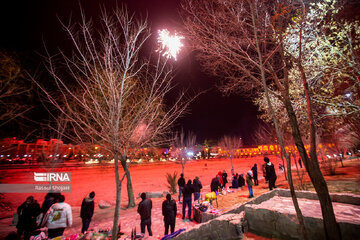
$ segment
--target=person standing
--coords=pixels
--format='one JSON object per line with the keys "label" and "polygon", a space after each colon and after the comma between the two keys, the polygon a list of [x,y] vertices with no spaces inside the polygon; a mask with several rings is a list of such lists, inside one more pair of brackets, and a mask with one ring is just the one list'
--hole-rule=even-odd
{"label": "person standing", "polygon": [[226,188],[226,184],[228,183],[227,176],[228,176],[225,170],[223,170],[222,176],[223,184],[223,188],[227,189]]}
{"label": "person standing", "polygon": [[24,239],[27,240],[30,238],[31,234],[36,228],[37,227],[36,220],[37,216],[40,214],[41,210],[40,211],[40,206],[34,198],[33,196],[29,196],[24,203],[20,205],[17,209],[17,212],[19,216],[19,220],[16,226],[18,239],[20,239],[23,233],[24,233]]}
{"label": "person standing", "polygon": [[171,199],[171,195],[169,193],[166,195],[166,199],[162,204],[162,215],[164,216],[165,234],[163,235],[168,235],[168,232],[170,226],[171,232],[172,233],[173,233],[175,229],[175,225],[177,210],[176,201],[173,199]]}
{"label": "person standing", "polygon": [[144,191],[141,195],[141,197],[142,201],[139,203],[137,211],[140,214],[141,218],[141,233],[144,234],[145,234],[145,228],[147,225],[147,229],[150,237],[151,235],[152,237],[151,222],[151,215],[152,203],[151,199],[146,198],[146,194]]}
{"label": "person standing", "polygon": [[302,167],[302,162],[300,157],[298,160],[298,162],[300,166],[301,169]]}
{"label": "person standing", "polygon": [[183,221],[185,218],[185,214],[186,206],[188,206],[188,218],[191,222],[192,221],[191,216],[192,198],[192,193],[194,192],[191,179],[190,181],[189,179],[187,183],[184,187],[183,190],[183,209],[182,207]]}
{"label": "person standing", "polygon": [[82,228],[81,232],[83,233],[88,230],[94,211],[94,200],[95,194],[96,193],[92,192],[82,200],[81,211],[80,216],[82,220]]}
{"label": "person standing", "polygon": [[275,183],[277,178],[274,165],[271,163],[268,157],[264,157],[264,160],[266,164],[266,176],[269,183],[269,190],[271,190],[276,187]]}
{"label": "person standing", "polygon": [[194,203],[197,199],[198,201],[199,203],[200,196],[200,192],[202,188],[202,185],[200,181],[198,176],[197,175],[193,181],[194,197]]}
{"label": "person standing", "polygon": [[181,202],[181,197],[185,183],[184,174],[181,174],[180,178],[178,179],[179,193],[179,197],[178,195],[179,201],[180,204]]}
{"label": "person standing", "polygon": [[46,222],[46,226],[48,229],[48,237],[51,238],[62,236],[64,231],[66,227],[71,227],[72,225],[72,213],[71,206],[63,201],[65,201],[65,196],[63,195],[59,195],[58,200],[59,202],[52,205],[49,209],[44,219]]}
{"label": "person standing", "polygon": [[216,177],[212,179],[211,183],[210,187],[211,185],[211,192],[218,192],[219,186],[219,180],[220,176],[218,174]]}
{"label": "person standing", "polygon": [[249,198],[255,197],[253,195],[253,190],[252,188],[253,184],[252,177],[253,179],[253,174],[251,170],[249,170],[246,177],[246,182],[248,186],[249,194]]}
{"label": "person standing", "polygon": [[46,194],[44,201],[41,207],[41,213],[42,211],[43,215],[45,215],[50,207],[55,203],[56,203],[57,200],[55,198],[55,194],[50,192]]}
{"label": "person standing", "polygon": [[254,164],[254,165],[251,170],[252,170],[254,182],[254,185],[257,186],[258,184],[258,177],[257,164]]}

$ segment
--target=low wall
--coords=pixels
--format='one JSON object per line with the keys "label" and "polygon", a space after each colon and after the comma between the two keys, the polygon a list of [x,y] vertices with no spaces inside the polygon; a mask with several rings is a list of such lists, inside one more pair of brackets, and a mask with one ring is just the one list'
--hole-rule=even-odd
{"label": "low wall", "polygon": [[[247,231],[247,227],[251,233],[252,232],[269,237],[274,237],[282,239],[299,239],[300,235],[297,231],[297,218],[295,214],[284,214],[266,209],[252,208],[251,205],[258,205],[276,196],[287,197],[291,197],[290,191],[286,189],[275,189],[250,200],[245,203],[238,204],[226,212],[221,215],[216,215],[209,213],[198,213],[198,220],[202,223],[176,237],[176,239],[242,239],[242,232]],[[324,239],[322,219],[309,217],[305,217],[305,224],[311,239]],[[342,233],[343,239],[360,239],[360,226],[345,222],[339,223]],[[330,195],[333,202],[346,203],[344,204],[360,205],[360,196],[352,194],[342,193],[344,194],[335,193]],[[316,192],[304,191],[296,191],[297,198],[313,200],[318,200]]]}
{"label": "low wall", "polygon": [[[277,195],[283,197],[291,197],[291,195],[290,190],[286,189],[280,189],[278,188],[263,194],[247,202],[235,205],[235,206],[223,214],[225,214],[239,213],[245,210],[245,206],[249,204],[259,204],[270,199]],[[330,197],[333,202],[337,202],[356,205],[360,205],[360,196],[358,195],[346,193],[330,193]],[[313,200],[318,200],[318,196],[317,196],[316,192],[306,191],[296,191],[296,194],[297,198],[301,198]]]}
{"label": "low wall", "polygon": [[191,239],[202,240],[234,240],[239,239],[239,240],[243,238],[242,224],[243,216],[240,214],[228,214],[226,215],[222,215],[216,218],[205,223],[199,224],[187,231],[182,233],[173,239],[180,240],[187,240]]}
{"label": "low wall", "polygon": [[[284,210],[293,202],[288,199],[289,203],[281,208],[278,207],[274,209],[261,205],[254,202],[249,205],[249,202],[242,206],[244,209],[246,222],[250,231],[263,236],[282,239],[300,239],[301,235],[298,228],[298,221],[295,211]],[[356,239],[360,239],[360,227],[358,219],[360,212],[359,210],[360,196],[352,194],[330,194],[331,199],[335,203],[333,208],[346,209],[346,211],[338,211],[337,220],[341,231],[342,239],[347,239],[351,240]],[[305,225],[309,239],[325,239],[324,233],[323,220],[321,214],[314,214],[310,207],[307,212],[303,212]],[[309,200],[306,204],[314,206],[314,204],[319,205],[317,194],[315,192],[303,191],[296,192],[298,199],[302,199],[303,202]],[[281,189],[274,190],[275,196],[291,199],[291,195],[289,190]],[[272,199],[270,197],[264,200]],[[311,201],[317,201],[312,203]],[[235,209],[231,211],[237,211]]]}

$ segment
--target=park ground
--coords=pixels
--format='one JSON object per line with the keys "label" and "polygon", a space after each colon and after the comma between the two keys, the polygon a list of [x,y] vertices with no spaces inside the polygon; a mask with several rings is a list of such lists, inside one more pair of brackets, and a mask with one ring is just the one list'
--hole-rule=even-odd
{"label": "park ground", "polygon": [[[110,229],[113,218],[114,207],[103,209],[98,208],[98,203],[102,200],[115,204],[115,193],[114,170],[112,166],[59,166],[55,171],[62,171],[71,172],[71,193],[65,193],[66,201],[72,206],[73,216],[73,226],[65,230],[64,237],[75,233],[79,233],[81,228],[81,220],[79,216],[81,202],[85,195],[92,191],[96,191],[95,202],[95,213],[90,228],[97,229]],[[168,191],[167,183],[165,177],[166,173],[181,172],[181,165],[171,162],[130,166],[134,191],[137,205],[140,201],[138,195],[142,192],[157,192]],[[330,191],[331,192],[353,193],[360,195],[360,159],[353,159],[343,161],[344,167],[339,163],[334,176],[324,174]],[[201,192],[204,194],[209,192],[211,179],[220,171],[225,169],[228,173],[229,182],[231,182],[231,165],[229,159],[211,159],[209,160],[198,160],[188,162],[185,167],[185,179],[193,179],[198,175],[204,187]],[[14,226],[10,226],[13,214],[18,206],[31,194],[27,193],[8,193],[3,195],[2,201],[8,204],[9,208],[2,209],[0,213],[0,239],[4,238],[9,232],[17,230]],[[3,177],[1,183],[28,183],[33,181],[33,171],[47,171],[42,166],[23,167],[0,168],[0,173]],[[135,227],[139,233],[140,223],[140,217],[136,212],[136,207],[127,209],[126,180],[122,189],[122,209],[120,213],[121,231],[127,234]],[[258,186],[254,186],[254,193],[255,197],[267,192],[268,188],[263,178],[260,166],[263,162],[262,157],[255,157],[251,158],[241,158],[233,160],[235,171],[240,174],[245,174],[257,162],[260,182]],[[225,211],[235,205],[248,201],[248,188],[234,190],[218,197],[218,209]],[[153,198],[152,223],[153,237],[148,239],[161,239],[164,230],[161,212],[161,204],[164,198]],[[190,228],[197,222],[182,222],[181,204],[178,204],[178,212],[175,231],[182,228]],[[276,168],[278,176],[277,186],[281,188],[289,188],[282,171]],[[41,204],[46,193],[34,193],[34,197]],[[247,232],[244,239],[266,239]],[[278,157],[269,157],[276,167],[283,162]],[[314,190],[308,178],[304,177],[306,190]],[[295,182],[299,188],[297,173],[293,172]],[[172,196],[177,200],[177,193]],[[293,171],[297,170],[293,165]]]}

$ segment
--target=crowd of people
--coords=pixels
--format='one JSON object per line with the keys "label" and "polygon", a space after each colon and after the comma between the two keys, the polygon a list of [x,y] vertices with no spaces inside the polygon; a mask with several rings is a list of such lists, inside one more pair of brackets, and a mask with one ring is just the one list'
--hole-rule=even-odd
{"label": "crowd of people", "polygon": [[[259,186],[258,175],[258,171],[257,164],[254,164],[254,166],[250,168],[246,175],[246,180],[244,179],[244,175],[242,174],[239,175],[238,173],[234,174],[232,180],[232,185],[229,187],[233,189],[242,188],[245,186],[245,182],[248,187],[249,193],[249,198],[250,198],[254,197],[253,192],[253,185],[257,186],[258,184]],[[269,190],[276,188],[276,187],[275,183],[277,178],[275,170],[274,164],[271,163],[269,158],[268,157],[264,157],[264,164],[262,165],[263,169],[263,175],[265,180],[269,185]],[[220,187],[221,185],[221,179],[217,178],[218,182],[214,179],[213,178],[211,185],[214,187],[211,187],[211,191],[216,191],[217,187],[217,183]]]}
{"label": "crowd of people", "polygon": [[[17,210],[19,217],[17,225],[17,240],[24,234],[24,240],[30,239],[30,237],[39,233],[39,229],[46,226],[48,230],[48,237],[51,238],[62,236],[65,228],[72,226],[72,215],[71,206],[65,202],[65,196],[59,193],[48,193],[45,197],[44,201],[41,207],[33,197],[29,196],[24,203],[19,206]],[[192,205],[193,201],[199,203],[201,194],[202,184],[198,176],[193,179],[186,182],[183,173],[178,180],[179,194],[178,196],[179,204],[182,204],[182,219],[186,222],[186,209],[187,207],[187,219],[191,222]],[[259,185],[257,163],[248,170],[245,179],[243,174],[234,173],[232,179],[230,188],[234,189],[243,188],[247,184],[250,198],[254,197],[253,190],[253,185]],[[174,234],[177,211],[177,203],[168,193],[162,204],[162,214],[164,218],[165,235],[169,235],[169,227],[171,234]],[[137,212],[140,214],[141,220],[140,226],[142,234],[145,234],[146,227],[150,236],[152,236],[151,223],[151,218],[152,202],[150,198],[147,198],[146,193],[141,193],[141,201],[138,206]],[[94,202],[95,192],[90,192],[83,200],[81,206],[80,216],[82,220],[82,227],[81,232],[83,233],[88,230],[94,211]],[[211,181],[210,187],[211,191],[211,199],[219,193],[226,189],[228,173],[224,170],[219,172]],[[264,157],[263,173],[270,190],[276,187],[275,183],[277,178],[274,165],[270,161],[268,157]]]}
{"label": "crowd of people", "polygon": [[[65,202],[65,196],[59,193],[47,193],[41,207],[37,201],[33,196],[27,197],[26,201],[18,207],[17,211],[18,221],[16,225],[17,231],[16,238],[14,234],[8,236],[14,236],[15,239],[20,239],[24,233],[24,240],[27,240],[34,236],[41,234],[41,228],[46,227],[48,232],[48,237],[49,239],[63,236],[64,229],[72,226],[73,219],[71,206]],[[82,200],[80,216],[82,220],[82,233],[88,230],[94,211],[94,201],[95,193],[92,192]]]}
{"label": "crowd of people", "polygon": [[[192,220],[191,216],[192,210],[192,199],[199,202],[202,185],[197,175],[194,180],[185,181],[184,174],[181,174],[177,182],[179,190],[178,199],[178,203],[182,205],[182,217],[183,221],[186,221],[186,209],[187,207],[187,219]],[[167,194],[165,199],[162,204],[162,214],[164,218],[165,235],[169,235],[169,227],[171,234],[174,233],[176,220],[177,210],[176,200],[172,199],[170,194]],[[236,189],[244,187],[246,182],[249,192],[249,198],[254,197],[252,187],[259,185],[258,178],[257,164],[253,164],[255,165],[248,171],[245,179],[243,174],[233,174],[233,176],[230,188]],[[145,230],[146,226],[150,237],[152,236],[151,223],[151,218],[152,200],[146,197],[146,193],[142,193],[141,196],[142,201],[139,204],[137,210],[141,217],[141,233],[145,235]],[[211,200],[212,196],[222,192],[225,189],[228,182],[227,177],[228,177],[227,172],[224,170],[219,172],[212,180],[210,185],[211,193],[207,194]],[[264,176],[266,181],[269,185],[269,189],[271,190],[275,188],[276,176],[275,167],[270,161],[268,157],[264,157],[264,169],[265,171]]]}

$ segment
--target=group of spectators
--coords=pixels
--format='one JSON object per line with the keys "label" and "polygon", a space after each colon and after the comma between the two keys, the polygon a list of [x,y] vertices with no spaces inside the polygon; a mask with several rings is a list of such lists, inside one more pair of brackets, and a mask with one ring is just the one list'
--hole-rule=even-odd
{"label": "group of spectators", "polygon": [[[182,211],[182,217],[184,221],[185,219],[185,215],[186,207],[188,207],[188,218],[191,222],[191,214],[192,198],[192,194],[194,194],[194,202],[199,201],[200,197],[200,192],[202,188],[202,185],[200,181],[198,176],[197,175],[193,181],[189,179],[185,185],[185,179],[183,174],[181,174],[179,179],[178,180],[179,194],[178,199],[179,197],[179,201],[180,205],[182,202],[183,206]],[[181,195],[183,200],[181,203]]]}
{"label": "group of spectators", "polygon": [[[269,185],[269,190],[271,190],[276,187],[275,183],[277,178],[275,170],[274,164],[271,163],[268,157],[264,157],[263,173],[265,180]],[[258,179],[258,175],[257,164],[253,164],[255,165],[247,172],[246,179],[246,183],[248,187],[249,193],[249,198],[250,198],[254,197],[253,192],[253,188],[252,190],[253,185],[257,186],[259,184]],[[245,182],[244,175],[242,174],[238,175],[237,173],[233,175],[232,184],[230,187],[235,189],[244,187],[245,186]],[[211,191],[216,190],[213,187]]]}
{"label": "group of spectators", "polygon": [[[178,198],[179,200],[179,204],[183,204],[182,211],[182,218],[185,222],[186,212],[186,206],[188,209],[188,217],[189,221],[192,221],[191,215],[192,207],[192,196],[194,193],[194,202],[199,201],[200,197],[200,192],[202,188],[202,184],[197,176],[193,181],[189,179],[185,185],[185,179],[183,173],[178,180],[179,194]],[[174,233],[177,213],[177,209],[176,200],[172,199],[170,194],[167,194],[166,197],[162,204],[162,214],[164,218],[165,235],[169,235],[169,227],[172,235]],[[141,221],[140,225],[142,234],[145,234],[146,227],[150,236],[152,236],[151,223],[151,216],[152,202],[150,198],[147,198],[146,193],[141,193],[141,201],[138,206],[137,212],[141,215]]]}
{"label": "group of spectators", "polygon": [[[48,231],[48,237],[51,238],[62,236],[65,228],[72,226],[72,215],[71,206],[65,202],[65,196],[59,193],[48,193],[45,198],[41,208],[33,196],[29,196],[23,204],[18,207],[17,211],[19,218],[17,225],[17,237],[20,238],[24,233],[24,239],[27,240],[33,235],[38,233],[40,227],[47,227]],[[194,193],[194,200],[199,202],[202,185],[198,176],[193,181],[189,179],[185,185],[185,179],[183,173],[178,180],[179,194],[178,198],[180,204],[183,204],[182,211],[182,219],[185,220],[186,214],[186,206],[188,209],[188,219],[192,221],[191,215],[192,207],[192,196]],[[172,199],[170,194],[168,194],[162,204],[162,214],[164,217],[165,235],[168,235],[170,227],[171,233],[174,233],[177,210],[176,201]],[[243,174],[234,174],[230,188],[241,188],[247,184],[249,192],[249,198],[254,197],[252,187],[253,185],[258,186],[258,177],[257,164],[255,164],[247,173],[245,181]],[[144,235],[146,226],[150,236],[152,236],[151,223],[151,215],[152,203],[151,199],[146,197],[146,193],[142,193],[140,202],[137,210],[141,217],[141,233]],[[94,211],[94,201],[95,193],[92,192],[84,198],[82,202],[80,216],[82,220],[82,234],[88,230]],[[265,178],[269,185],[270,190],[276,188],[275,183],[277,178],[274,165],[270,161],[268,157],[264,157],[264,167],[263,167]],[[213,178],[210,185],[211,192],[220,192],[225,188],[228,182],[227,177],[227,172],[224,170],[218,172],[215,178]]]}
{"label": "group of spectators", "polygon": [[[32,236],[38,235],[41,231],[40,228],[46,227],[48,231],[48,238],[53,238],[62,236],[66,227],[72,226],[72,210],[70,205],[65,202],[65,196],[59,193],[47,193],[40,209],[40,206],[33,196],[29,196],[24,203],[19,206],[17,210],[18,217],[17,228],[17,237],[19,240],[24,233],[24,240],[29,240]],[[94,211],[94,201],[95,193],[92,192],[82,200],[80,217],[82,218],[82,233],[88,230]]]}

